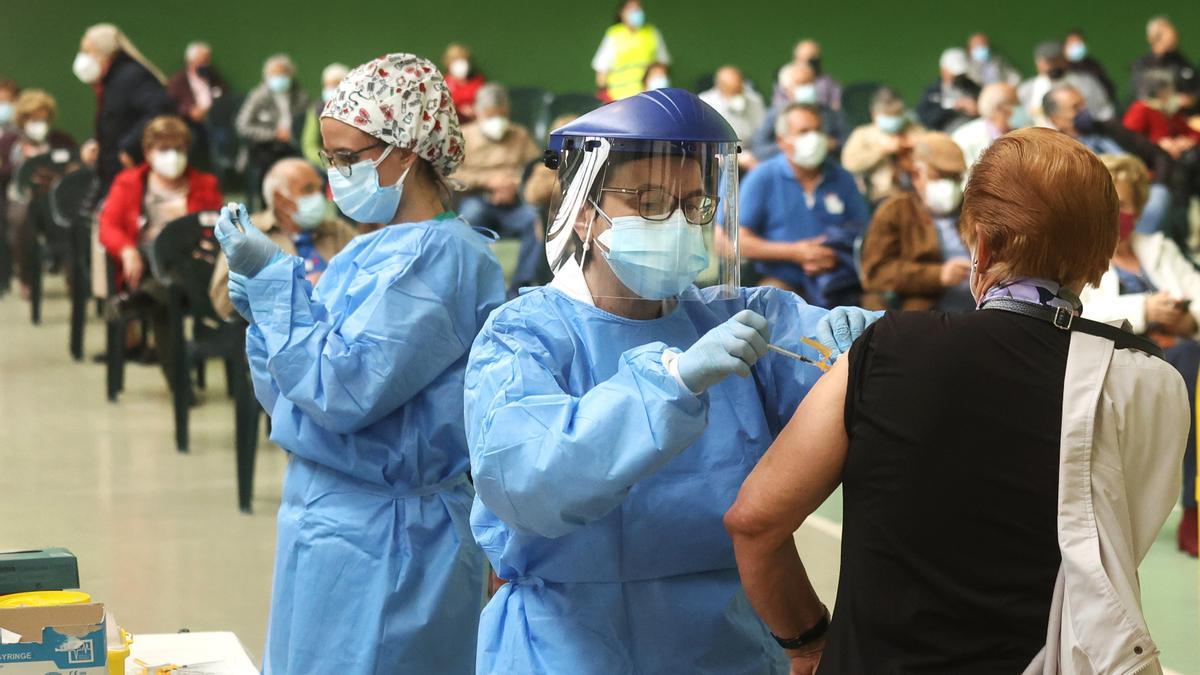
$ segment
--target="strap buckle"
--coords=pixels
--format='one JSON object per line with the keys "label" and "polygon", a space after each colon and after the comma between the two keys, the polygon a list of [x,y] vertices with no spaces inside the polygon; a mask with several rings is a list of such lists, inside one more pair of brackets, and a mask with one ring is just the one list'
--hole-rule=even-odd
{"label": "strap buckle", "polygon": [[1063,330],[1070,330],[1075,315],[1069,309],[1062,307],[1057,307],[1052,323],[1056,328]]}

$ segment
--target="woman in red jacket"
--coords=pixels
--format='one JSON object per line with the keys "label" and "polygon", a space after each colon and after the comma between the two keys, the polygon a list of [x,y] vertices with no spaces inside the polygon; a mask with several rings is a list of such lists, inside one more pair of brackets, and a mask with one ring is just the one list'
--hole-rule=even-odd
{"label": "woman in red jacket", "polygon": [[162,351],[170,345],[165,335],[166,323],[163,287],[147,272],[147,262],[152,254],[154,240],[168,222],[194,212],[220,209],[223,201],[216,176],[188,167],[187,152],[191,142],[191,133],[180,117],[165,114],[150,121],[143,131],[142,148],[147,161],[117,174],[101,210],[99,220],[99,239],[109,255],[119,262],[117,281],[119,289],[142,296],[142,300],[149,303],[159,350],[164,368],[171,363],[171,355]]}

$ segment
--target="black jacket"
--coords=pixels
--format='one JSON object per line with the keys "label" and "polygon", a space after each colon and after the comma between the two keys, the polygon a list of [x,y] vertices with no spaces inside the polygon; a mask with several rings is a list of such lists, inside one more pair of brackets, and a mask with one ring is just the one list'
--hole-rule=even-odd
{"label": "black jacket", "polygon": [[[925,89],[916,110],[917,118],[927,129],[944,131],[954,122],[959,119],[963,121],[971,119],[957,110],[944,108],[942,104],[942,83],[940,79],[935,81]],[[955,79],[953,87],[966,97],[977,98],[980,92],[980,87],[968,78],[960,76]]]}
{"label": "black jacket", "polygon": [[137,162],[142,161],[141,136],[145,124],[155,116],[173,112],[173,106],[162,83],[146,68],[123,52],[119,52],[102,80],[98,96],[98,108],[95,123],[95,136],[99,145],[97,170],[101,183],[101,194],[106,194],[113,179],[122,168],[119,157],[121,152],[126,152]]}
{"label": "black jacket", "polygon": [[1133,63],[1131,67],[1131,95],[1136,98],[1144,96],[1143,85],[1143,79],[1146,71],[1159,69],[1169,71],[1174,78],[1178,78],[1181,71],[1194,69],[1189,59],[1177,50],[1159,55],[1149,53],[1143,56]]}

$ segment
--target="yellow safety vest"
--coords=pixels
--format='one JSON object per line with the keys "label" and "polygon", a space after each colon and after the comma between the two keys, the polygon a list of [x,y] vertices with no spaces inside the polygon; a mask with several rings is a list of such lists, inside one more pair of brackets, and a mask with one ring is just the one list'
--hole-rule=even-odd
{"label": "yellow safety vest", "polygon": [[657,31],[647,24],[635,31],[631,31],[623,24],[615,24],[608,29],[605,38],[613,44],[615,57],[607,75],[606,86],[609,96],[615,100],[631,96],[643,91],[643,78],[648,67],[655,63],[658,49]]}

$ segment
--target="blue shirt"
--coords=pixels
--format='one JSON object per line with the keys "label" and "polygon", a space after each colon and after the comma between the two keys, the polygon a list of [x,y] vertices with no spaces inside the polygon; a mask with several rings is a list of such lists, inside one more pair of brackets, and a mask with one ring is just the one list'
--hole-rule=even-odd
{"label": "blue shirt", "polygon": [[807,195],[796,177],[791,164],[785,156],[779,155],[757,166],[742,184],[740,194],[740,223],[768,241],[791,242],[822,236],[826,237],[826,245],[838,252],[838,265],[831,271],[810,277],[796,264],[772,261],[757,262],[755,269],[759,274],[777,278],[794,287],[812,304],[828,306],[833,295],[860,288],[853,262],[854,239],[861,236],[869,219],[867,206],[851,174],[828,158],[821,166],[822,176],[812,195]]}
{"label": "blue shirt", "polygon": [[[943,262],[958,258],[970,260],[972,257],[963,243],[958,230],[958,218],[954,216],[937,217],[932,217],[938,236],[940,249]],[[968,280],[964,280],[960,284],[946,289],[934,309],[942,311],[966,311],[976,308],[976,303],[971,293]]]}
{"label": "blue shirt", "polygon": [[1099,135],[1081,135],[1078,140],[1096,154],[1121,154],[1126,151],[1110,137]]}

